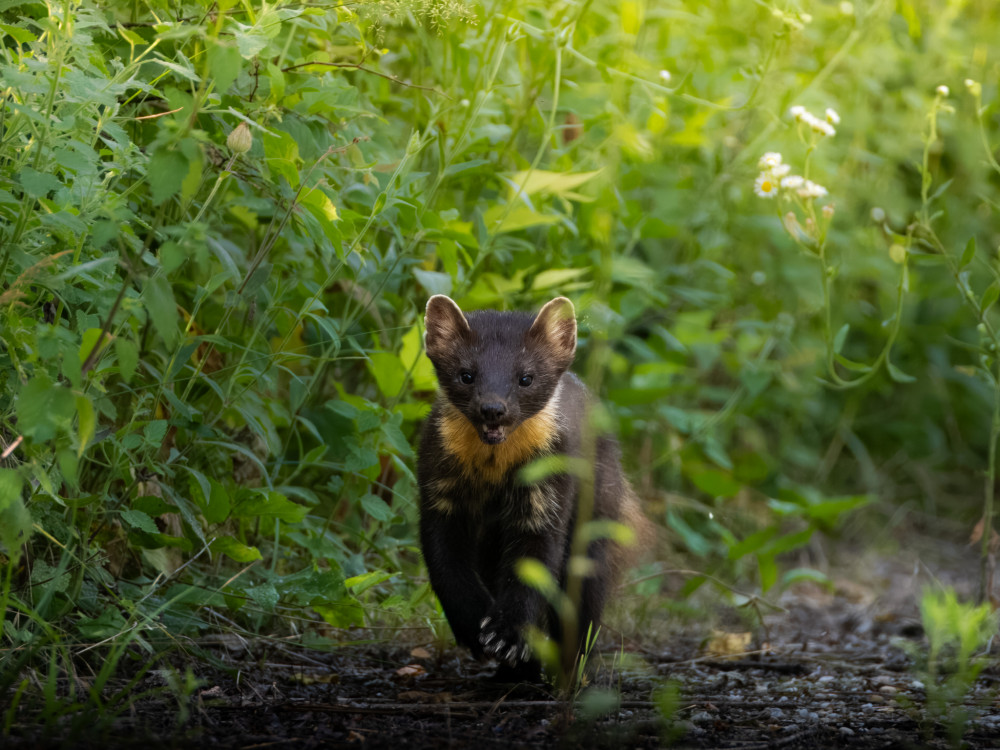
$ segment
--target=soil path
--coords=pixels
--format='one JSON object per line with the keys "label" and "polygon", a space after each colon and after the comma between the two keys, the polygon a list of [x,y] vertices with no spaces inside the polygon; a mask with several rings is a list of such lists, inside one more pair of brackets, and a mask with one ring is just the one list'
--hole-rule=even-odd
{"label": "soil path", "polygon": [[753,645],[736,627],[714,637],[673,635],[669,647],[637,647],[625,657],[609,650],[596,657],[591,684],[571,702],[560,701],[548,687],[498,684],[488,679],[492,670],[455,649],[437,652],[425,644],[353,646],[322,654],[284,641],[248,643],[230,636],[209,647],[214,666],[202,659],[184,662],[201,685],[180,703],[163,689],[166,672],[149,673],[134,692],[149,691],[149,697],[133,700],[129,711],[92,738],[74,727],[71,736],[45,736],[15,720],[8,748],[62,744],[74,747],[348,748],[508,748],[582,747],[633,748],[899,748],[1000,747],[1000,712],[994,687],[1000,672],[986,670],[969,693],[947,696],[926,686],[910,655],[924,648],[917,603],[924,587],[935,582],[969,588],[977,568],[972,552],[958,544],[923,556],[911,551],[876,560],[855,555],[847,577],[836,578],[833,591],[808,584],[785,594],[779,602],[786,611],[768,615],[757,637],[757,653],[733,655]]}

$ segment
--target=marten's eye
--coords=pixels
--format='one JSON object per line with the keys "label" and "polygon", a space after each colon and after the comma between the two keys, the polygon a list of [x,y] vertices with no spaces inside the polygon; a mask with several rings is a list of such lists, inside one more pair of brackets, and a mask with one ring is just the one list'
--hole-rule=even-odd
{"label": "marten's eye", "polygon": [[462,383],[468,385],[474,383],[474,376],[472,372],[466,371],[462,371],[460,374],[460,378]]}
{"label": "marten's eye", "polygon": [[532,375],[526,374],[519,377],[519,385],[523,387],[527,387],[531,384],[533,379]]}

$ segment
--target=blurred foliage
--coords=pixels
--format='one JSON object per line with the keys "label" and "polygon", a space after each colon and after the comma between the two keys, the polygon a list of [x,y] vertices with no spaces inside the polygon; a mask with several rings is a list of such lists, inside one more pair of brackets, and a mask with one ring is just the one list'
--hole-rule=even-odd
{"label": "blurred foliage", "polygon": [[[299,633],[317,643],[348,638],[347,627],[418,623],[446,632],[423,573],[416,544],[413,445],[435,387],[421,344],[422,308],[431,293],[449,293],[465,308],[533,309],[556,294],[571,295],[582,314],[579,363],[616,417],[629,473],[667,542],[705,571],[754,574],[762,591],[817,574],[781,565],[781,558],[871,501],[948,511],[972,528],[997,431],[994,322],[998,204],[996,15],[987,0],[812,2],[482,2],[399,0],[355,4],[64,0],[7,4],[0,14],[0,455],[3,646],[27,660],[48,644],[126,641],[147,649],[211,629]],[[761,157],[771,151],[828,194],[759,197],[754,190]],[[793,106],[840,113],[832,135],[813,134],[789,113]]]}

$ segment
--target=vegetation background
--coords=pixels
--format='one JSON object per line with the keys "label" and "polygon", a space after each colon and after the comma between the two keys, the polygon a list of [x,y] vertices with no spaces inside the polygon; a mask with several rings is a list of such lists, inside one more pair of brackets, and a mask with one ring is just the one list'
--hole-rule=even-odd
{"label": "vegetation background", "polygon": [[[577,369],[605,399],[648,514],[663,528],[663,547],[632,587],[648,625],[684,612],[684,599],[707,580],[745,580],[763,595],[824,573],[786,555],[825,533],[894,526],[904,514],[961,536],[990,526],[1000,403],[996,301],[1000,292],[998,64],[1000,21],[990,0],[464,2],[460,0],[353,2],[0,1],[0,484],[0,692],[46,696],[79,659],[94,659],[104,684],[126,652],[150,661],[209,632],[288,636],[323,647],[416,626],[451,637],[422,570],[415,532],[414,445],[436,384],[421,344],[422,307],[431,293],[449,293],[465,308],[534,309],[558,293],[572,297],[581,316]],[[677,559],[699,572],[672,598],[654,596]],[[23,680],[24,665],[47,665],[51,684]]]}

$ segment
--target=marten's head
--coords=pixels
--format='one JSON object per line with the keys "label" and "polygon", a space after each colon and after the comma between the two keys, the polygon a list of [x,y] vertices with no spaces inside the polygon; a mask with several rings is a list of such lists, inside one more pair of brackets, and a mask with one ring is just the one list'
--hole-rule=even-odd
{"label": "marten's head", "polygon": [[571,301],[561,296],[547,303],[534,318],[531,314],[486,310],[464,314],[452,299],[443,295],[434,295],[427,303],[425,345],[427,353],[435,368],[441,389],[449,402],[474,426],[481,441],[492,446],[501,443],[523,422],[540,412],[556,392],[560,378],[573,361],[576,344],[575,312]]}

